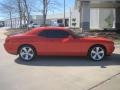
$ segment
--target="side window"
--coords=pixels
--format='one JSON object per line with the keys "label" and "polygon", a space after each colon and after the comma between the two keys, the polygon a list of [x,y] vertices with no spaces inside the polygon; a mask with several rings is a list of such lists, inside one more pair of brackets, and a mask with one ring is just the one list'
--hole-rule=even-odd
{"label": "side window", "polygon": [[40,36],[50,38],[67,38],[69,35],[69,33],[65,31],[61,30],[46,30],[42,31],[39,35]]}
{"label": "side window", "polygon": [[51,33],[47,30],[45,30],[41,32],[40,31],[39,36],[45,37],[48,37],[48,33]]}

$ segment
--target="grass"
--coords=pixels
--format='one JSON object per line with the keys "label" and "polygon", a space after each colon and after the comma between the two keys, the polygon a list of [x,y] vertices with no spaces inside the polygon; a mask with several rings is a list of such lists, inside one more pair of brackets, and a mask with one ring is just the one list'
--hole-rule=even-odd
{"label": "grass", "polygon": [[8,36],[17,34],[24,33],[29,30],[25,29],[7,29],[7,32],[3,33]]}
{"label": "grass", "polygon": [[96,36],[98,36],[108,38],[114,41],[115,45],[120,45],[120,34],[119,34],[115,32],[110,32],[106,31],[108,32],[89,32]]}
{"label": "grass", "polygon": [[120,45],[120,39],[118,40],[116,40],[114,41],[116,45]]}

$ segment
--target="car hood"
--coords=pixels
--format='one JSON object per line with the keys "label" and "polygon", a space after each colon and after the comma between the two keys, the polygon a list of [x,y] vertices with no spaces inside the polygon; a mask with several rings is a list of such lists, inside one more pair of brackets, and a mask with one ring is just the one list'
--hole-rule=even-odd
{"label": "car hood", "polygon": [[103,37],[91,36],[87,36],[89,37],[84,37],[85,40],[94,41],[103,41],[112,42],[112,40],[107,38]]}

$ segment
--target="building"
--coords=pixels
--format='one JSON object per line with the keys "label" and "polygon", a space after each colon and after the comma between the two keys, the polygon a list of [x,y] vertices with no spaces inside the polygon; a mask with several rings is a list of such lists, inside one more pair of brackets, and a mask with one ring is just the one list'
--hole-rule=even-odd
{"label": "building", "polygon": [[[47,16],[47,20],[51,23],[49,23],[50,25],[59,24],[63,24],[64,22],[64,13],[56,13],[58,14],[53,13],[53,14]],[[69,27],[69,20],[70,16],[69,12],[66,12],[65,15],[65,26],[68,27]]]}
{"label": "building", "polygon": [[[72,8],[65,13],[65,23],[67,27],[73,27],[80,28],[85,31],[87,31],[91,29],[99,30],[103,30],[105,28],[115,28],[120,29],[120,0],[75,0],[75,4],[74,8]],[[60,13],[56,14],[54,13],[52,14],[47,16],[47,24],[52,25],[63,23],[64,17],[64,13]],[[30,17],[30,21],[32,21],[34,23],[41,25],[43,21],[42,16],[43,15],[35,15]],[[19,18],[13,18],[12,21],[12,25],[14,28],[18,28],[20,26],[20,22]],[[10,26],[10,20],[8,19],[9,20],[5,20],[5,26],[11,27]]]}
{"label": "building", "polygon": [[[6,27],[11,27],[11,21],[12,23],[12,28],[19,28],[20,26],[20,21],[19,17],[17,18],[12,18],[12,21],[9,19],[4,20],[5,26]],[[30,16],[30,21],[31,21],[40,25],[42,24],[42,16],[40,15],[32,15],[34,16]],[[24,27],[24,22],[25,24],[24,19],[22,22],[22,23]]]}
{"label": "building", "polygon": [[[64,14],[62,13],[57,13],[59,14],[55,14],[47,15],[46,25],[47,23],[47,25],[51,25],[52,26],[56,24],[57,27],[57,24],[62,24],[64,19]],[[4,20],[6,28],[7,27],[11,27],[11,21],[12,23],[12,28],[19,28],[20,26],[20,19],[18,18],[12,18],[12,21],[9,19]],[[30,18],[30,22],[40,25],[42,25],[43,21],[42,15],[32,15]],[[69,13],[66,13],[66,17],[65,21],[67,28],[69,25]],[[24,19],[22,22],[23,26],[24,24]]]}
{"label": "building", "polygon": [[75,7],[78,11],[80,15],[79,17],[80,21],[81,22],[78,22],[81,29],[82,27],[82,30],[87,31],[91,29],[97,29],[112,28],[116,28],[120,29],[120,0],[76,0],[75,3]]}
{"label": "building", "polygon": [[0,27],[4,27],[5,25],[4,26],[4,21],[0,21]]}

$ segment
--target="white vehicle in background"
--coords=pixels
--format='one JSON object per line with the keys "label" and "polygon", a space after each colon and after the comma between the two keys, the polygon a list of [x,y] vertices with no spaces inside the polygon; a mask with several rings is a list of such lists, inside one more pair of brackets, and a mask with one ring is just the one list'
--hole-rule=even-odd
{"label": "white vehicle in background", "polygon": [[63,27],[64,27],[64,24],[63,23],[53,22],[52,26]]}
{"label": "white vehicle in background", "polygon": [[35,23],[31,23],[33,24],[29,24],[28,27],[29,28],[36,28],[41,26]]}

